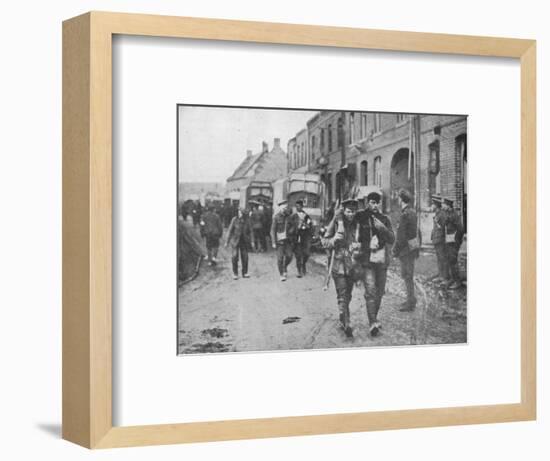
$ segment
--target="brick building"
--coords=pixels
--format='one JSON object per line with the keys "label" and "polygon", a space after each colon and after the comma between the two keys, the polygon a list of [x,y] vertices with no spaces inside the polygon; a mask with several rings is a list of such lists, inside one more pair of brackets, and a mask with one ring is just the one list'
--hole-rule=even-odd
{"label": "brick building", "polygon": [[[383,208],[396,222],[399,211],[397,193],[402,187],[413,193],[424,240],[429,240],[432,223],[430,208],[430,195],[437,193],[454,200],[456,209],[464,218],[467,202],[467,117],[463,115],[415,115],[390,113],[321,111],[308,121],[305,136],[309,144],[306,148],[308,152],[307,171],[320,173],[325,183],[329,202],[348,196],[354,186],[377,185],[384,194]],[[295,169],[302,171],[303,163]]]}
{"label": "brick building", "polygon": [[241,187],[247,185],[254,180],[272,182],[283,177],[287,174],[287,155],[280,145],[280,138],[275,138],[272,150],[270,150],[267,142],[262,142],[262,147],[261,151],[255,154],[250,150],[247,151],[246,156],[230,177],[226,181],[226,195],[233,191],[239,191]]}
{"label": "brick building", "polygon": [[297,133],[296,136],[289,140],[287,148],[288,167],[288,171],[297,172],[307,172],[309,168],[309,153],[308,133],[306,127]]}

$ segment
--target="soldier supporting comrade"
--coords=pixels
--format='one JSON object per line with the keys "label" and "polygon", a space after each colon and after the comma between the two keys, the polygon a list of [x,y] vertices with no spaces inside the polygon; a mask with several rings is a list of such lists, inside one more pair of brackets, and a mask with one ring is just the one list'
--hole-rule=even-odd
{"label": "soldier supporting comrade", "polygon": [[343,208],[336,209],[334,217],[321,240],[323,247],[330,250],[329,263],[329,270],[334,281],[339,312],[339,318],[342,329],[347,337],[352,337],[353,333],[350,323],[350,312],[349,307],[355,282],[364,278],[360,260],[362,255],[359,239],[359,226],[355,218],[358,206],[357,200],[350,199],[343,202]]}
{"label": "soldier supporting comrade", "polygon": [[378,336],[381,326],[378,316],[386,285],[388,267],[390,263],[390,247],[395,242],[395,237],[389,217],[381,213],[380,206],[382,196],[380,192],[374,191],[367,195],[367,208],[358,212],[355,218],[360,226],[359,239],[362,245],[364,275],[363,280],[367,314],[371,336]]}

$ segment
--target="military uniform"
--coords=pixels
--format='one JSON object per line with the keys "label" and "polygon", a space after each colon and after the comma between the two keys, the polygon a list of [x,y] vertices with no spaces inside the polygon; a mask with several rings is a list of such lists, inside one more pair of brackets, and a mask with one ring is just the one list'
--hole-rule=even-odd
{"label": "military uniform", "polygon": [[207,257],[210,265],[216,262],[217,255],[219,247],[219,240],[223,233],[223,229],[221,220],[218,214],[211,210],[209,210],[202,216],[201,225],[201,234],[206,238]]}
{"label": "military uniform", "polygon": [[349,304],[351,299],[354,283],[359,280],[363,280],[363,269],[360,260],[362,256],[358,240],[359,230],[359,224],[354,220],[351,222],[346,221],[343,217],[335,217],[328,227],[327,232],[321,239],[321,243],[325,249],[332,250],[332,259],[333,259],[331,275],[334,281],[336,291],[340,322],[344,331],[347,336],[352,336],[352,330],[350,326],[350,317]]}
{"label": "military uniform", "polygon": [[313,224],[311,219],[307,213],[303,210],[299,212],[297,210],[292,216],[294,222],[293,224],[296,229],[296,235],[293,249],[296,260],[296,264],[298,273],[298,277],[300,277],[306,273],[306,264],[310,255],[311,240],[312,226]]}
{"label": "military uniform", "polygon": [[439,280],[444,280],[448,279],[448,268],[445,244],[445,226],[446,216],[444,210],[441,209],[441,198],[437,196],[433,196],[432,201],[438,205],[433,217],[433,225],[431,235],[431,240],[434,246],[437,259],[438,269],[438,276]]}
{"label": "military uniform", "polygon": [[401,275],[405,283],[406,289],[407,299],[403,306],[402,310],[411,310],[415,308],[416,304],[416,300],[414,286],[414,267],[416,258],[419,256],[417,224],[417,215],[408,202],[403,204],[396,235],[395,243],[393,249],[393,255],[400,259],[401,269]]}
{"label": "military uniform", "polygon": [[[388,267],[390,263],[390,247],[395,242],[395,237],[389,217],[381,213],[368,210],[363,210],[358,212],[355,218],[360,227],[359,238],[362,250],[361,264],[364,268],[363,273],[364,295],[371,334],[376,335],[380,327],[378,320],[378,315],[385,290]],[[375,220],[379,221],[383,226],[375,227]]]}
{"label": "military uniform", "polygon": [[[445,215],[445,251],[448,264],[448,274],[450,281],[450,288],[457,288],[461,285],[458,268],[458,253],[464,237],[464,229],[459,215],[452,207],[444,211]],[[452,201],[447,199],[447,201],[451,207],[452,205]]]}
{"label": "military uniform", "polygon": [[232,250],[232,266],[234,278],[238,278],[238,269],[239,253],[241,261],[243,277],[248,277],[248,250],[251,244],[251,229],[249,221],[247,217],[243,215],[242,217],[236,216],[232,218],[227,234],[226,246],[230,246]]}
{"label": "military uniform", "polygon": [[250,221],[252,229],[253,237],[253,247],[254,251],[258,252],[264,249],[265,240],[263,236],[263,212],[257,207],[251,211],[250,216]]}
{"label": "military uniform", "polygon": [[294,220],[291,218],[291,214],[289,210],[284,210],[277,213],[272,220],[271,233],[271,239],[276,245],[278,270],[282,280],[286,280],[287,268],[292,259],[293,251],[293,243],[296,232]]}

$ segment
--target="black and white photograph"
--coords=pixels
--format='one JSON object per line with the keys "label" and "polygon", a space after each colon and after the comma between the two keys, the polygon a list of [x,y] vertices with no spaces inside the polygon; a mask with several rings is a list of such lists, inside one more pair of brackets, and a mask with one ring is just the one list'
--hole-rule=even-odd
{"label": "black and white photograph", "polygon": [[456,344],[467,344],[467,115],[381,112],[317,109],[177,105],[177,270],[177,342],[179,355],[197,354]]}

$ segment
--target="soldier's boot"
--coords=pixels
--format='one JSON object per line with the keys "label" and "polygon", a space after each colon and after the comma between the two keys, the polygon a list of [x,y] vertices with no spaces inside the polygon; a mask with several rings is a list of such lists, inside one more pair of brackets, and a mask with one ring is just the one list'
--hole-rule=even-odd
{"label": "soldier's boot", "polygon": [[345,334],[348,338],[353,336],[353,334],[352,329],[350,325],[350,321],[349,306],[344,303],[340,303],[342,304],[339,304],[340,315],[339,317],[342,328]]}

